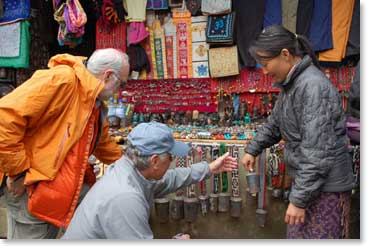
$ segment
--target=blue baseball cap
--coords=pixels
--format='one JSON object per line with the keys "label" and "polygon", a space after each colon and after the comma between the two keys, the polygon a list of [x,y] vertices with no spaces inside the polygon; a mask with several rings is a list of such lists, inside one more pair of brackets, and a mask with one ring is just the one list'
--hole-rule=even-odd
{"label": "blue baseball cap", "polygon": [[151,122],[147,123],[142,123],[138,125],[128,134],[127,139],[138,151],[140,156],[147,156],[157,154],[169,153],[176,156],[186,156],[190,150],[190,146],[183,142],[176,141],[174,138],[170,128],[164,124],[157,122]]}

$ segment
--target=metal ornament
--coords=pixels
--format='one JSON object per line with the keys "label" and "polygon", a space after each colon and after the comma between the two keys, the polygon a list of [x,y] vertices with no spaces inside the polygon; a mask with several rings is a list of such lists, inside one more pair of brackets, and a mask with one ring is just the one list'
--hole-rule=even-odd
{"label": "metal ornament", "polygon": [[170,209],[171,218],[174,220],[180,220],[184,218],[184,200],[182,196],[177,197],[177,196],[171,200]]}
{"label": "metal ornament", "polygon": [[191,222],[191,223],[196,221],[198,215],[199,203],[198,199],[196,198],[184,198],[184,217],[186,222]]}
{"label": "metal ornament", "polygon": [[155,212],[158,219],[159,223],[167,223],[169,220],[169,199],[167,198],[156,198],[158,199],[154,199],[155,207]]}

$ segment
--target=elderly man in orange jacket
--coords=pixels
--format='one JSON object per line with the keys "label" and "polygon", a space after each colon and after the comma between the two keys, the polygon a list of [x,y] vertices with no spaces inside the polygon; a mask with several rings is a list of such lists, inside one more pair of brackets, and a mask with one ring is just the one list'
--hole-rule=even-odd
{"label": "elderly man in orange jacket", "polygon": [[92,169],[88,162],[88,157],[93,154],[104,163],[111,163],[120,158],[122,154],[122,150],[110,137],[108,133],[107,109],[102,102],[118,91],[120,85],[127,80],[129,73],[129,62],[126,54],[114,49],[101,49],[94,52],[90,58],[73,56],[68,54],[57,55],[51,58],[48,65],[49,69],[36,71],[31,78],[6,96],[0,99],[0,183],[4,182],[4,193],[8,216],[8,239],[33,238],[56,238],[59,228],[67,228],[78,203],[82,196],[95,181],[95,177]]}

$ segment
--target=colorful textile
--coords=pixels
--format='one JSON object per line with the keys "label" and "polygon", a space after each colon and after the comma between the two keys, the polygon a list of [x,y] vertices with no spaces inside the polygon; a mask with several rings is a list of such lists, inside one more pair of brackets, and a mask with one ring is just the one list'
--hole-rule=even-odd
{"label": "colorful textile", "polygon": [[251,43],[262,30],[263,26],[264,13],[265,9],[265,0],[233,0],[233,9],[236,10],[235,27],[235,42],[238,47],[240,56],[241,66],[252,67],[256,67],[256,61],[251,56],[248,51],[249,47]]}
{"label": "colorful textile", "polygon": [[167,23],[166,22],[164,26],[165,34],[166,54],[167,70],[167,77],[170,78],[177,78],[177,49],[176,42],[177,44],[176,31],[176,27],[172,22],[172,18],[170,18]]}
{"label": "colorful textile", "polygon": [[192,78],[192,47],[191,24],[191,13],[187,11],[174,11],[173,14],[173,22],[176,26],[177,34],[177,50],[178,72],[178,78]]}
{"label": "colorful textile", "polygon": [[129,26],[129,33],[128,37],[129,41],[129,45],[132,44],[136,44],[140,42],[150,35],[149,34],[148,32],[147,32],[145,27],[144,22],[131,22]]}
{"label": "colorful textile", "polygon": [[129,58],[130,67],[130,71],[132,75],[131,77],[133,77],[134,71],[135,73],[139,73],[145,70],[149,73],[151,69],[150,68],[150,63],[146,53],[143,47],[139,44],[132,44],[127,47],[127,52],[126,52]]}
{"label": "colorful textile", "polygon": [[168,1],[166,0],[147,0],[147,2],[146,9],[153,10],[159,10],[168,9]]}
{"label": "colorful textile", "polygon": [[209,68],[208,61],[204,61],[206,62],[193,62],[193,78],[206,78],[210,77],[209,74]]}
{"label": "colorful textile", "polygon": [[213,77],[221,77],[237,75],[239,74],[239,68],[237,50],[237,46],[231,46],[233,47],[229,47],[213,48],[209,49],[209,60],[210,76]]}
{"label": "colorful textile", "polygon": [[[15,57],[0,57],[0,67],[4,67],[23,68],[28,68],[29,66],[30,44],[30,35],[29,28],[30,24],[29,21],[21,21],[20,24],[20,41],[19,56]],[[0,46],[2,45],[1,43]]]}
{"label": "colorful textile", "polygon": [[202,61],[208,61],[208,55],[209,45],[205,42],[193,42],[192,45],[192,60],[193,62]]}
{"label": "colorful textile", "polygon": [[267,26],[276,25],[282,25],[282,4],[281,0],[266,0],[265,6],[265,10],[263,22],[263,27],[266,28]]}
{"label": "colorful textile", "polygon": [[226,43],[230,44],[233,43],[233,37],[234,17],[235,15],[233,11],[233,13],[222,15],[209,16],[208,19],[206,33],[207,42],[210,43]]}
{"label": "colorful textile", "polygon": [[191,22],[192,38],[192,42],[205,42],[206,40],[206,29],[208,18],[208,16],[199,16],[195,17],[191,17]]}
{"label": "colorful textile", "polygon": [[74,47],[78,45],[82,42],[82,36],[84,33],[84,26],[87,21],[87,16],[78,0],[67,0],[66,3],[62,3],[57,9],[54,14],[54,19],[59,23],[59,27],[58,34],[57,38],[60,46],[67,45],[71,47]]}
{"label": "colorful textile", "polygon": [[159,20],[158,19],[153,22],[154,47],[155,55],[155,60],[157,72],[157,78],[160,79],[167,78],[167,67],[166,58],[165,41],[164,30],[161,26]]}
{"label": "colorful textile", "polygon": [[12,23],[4,25],[0,25],[0,57],[18,57],[20,53],[20,42],[21,26],[20,22],[15,22],[17,23]]}
{"label": "colorful textile", "polygon": [[109,28],[111,28],[116,24],[120,23],[123,19],[123,13],[119,13],[124,11],[123,10],[123,8],[121,11],[117,11],[116,9],[120,9],[120,5],[119,7],[116,7],[116,3],[111,0],[103,0],[103,3],[101,7],[101,17],[103,20],[105,26]]}
{"label": "colorful textile", "polygon": [[312,44],[313,49],[316,51],[320,51],[327,50],[333,48],[332,25],[332,0],[325,0],[321,1],[314,1],[314,5],[313,14],[312,18],[308,37]]}
{"label": "colorful textile", "polygon": [[297,14],[298,4],[298,0],[282,0],[282,24],[285,28],[294,33],[296,33]]}
{"label": "colorful textile", "polygon": [[295,225],[287,225],[287,239],[335,239],[348,238],[349,234],[349,216],[351,197],[349,192],[338,193],[322,193],[306,210],[305,221],[303,224]]}
{"label": "colorful textile", "polygon": [[231,0],[202,0],[201,9],[202,13],[208,15],[213,15],[230,13],[231,11],[231,7],[232,3]]}
{"label": "colorful textile", "polygon": [[111,29],[108,27],[104,25],[102,18],[101,18],[97,21],[96,26],[96,49],[111,48],[119,49],[124,52],[126,52],[126,26],[127,26],[125,22],[118,23],[118,24],[113,26]]}
{"label": "colorful textile", "polygon": [[326,51],[320,53],[319,58],[320,61],[328,61],[339,62],[345,57],[347,44],[349,36],[350,28],[351,23],[353,14],[354,2],[356,0],[332,0],[332,29],[333,45],[333,49]]}
{"label": "colorful textile", "polygon": [[0,18],[3,18],[4,14],[4,0],[0,0]]}
{"label": "colorful textile", "polygon": [[127,91],[130,95],[124,96],[124,102],[128,104],[132,103],[136,105],[133,111],[138,112],[161,113],[169,110],[172,112],[184,111],[182,112],[198,110],[200,112],[217,112],[217,97],[212,95],[209,91],[211,87],[211,78],[203,78],[197,79],[189,78],[187,79],[176,79],[154,80],[129,80],[123,89]]}
{"label": "colorful textile", "polygon": [[188,10],[189,10],[192,15],[196,15],[198,14],[201,7],[201,0],[186,0],[186,5]]}
{"label": "colorful textile", "polygon": [[298,34],[303,35],[307,37],[309,33],[310,28],[314,9],[314,1],[304,0],[299,0],[298,3],[297,15],[296,32]]}
{"label": "colorful textile", "polygon": [[[150,79],[148,80],[154,79],[154,70],[152,60],[152,53],[150,43],[150,38],[146,38],[142,43],[142,45],[145,51],[149,61],[150,67],[150,72],[146,72],[144,69],[140,74],[139,80],[140,79],[144,80],[146,79]],[[149,26],[148,29],[149,30],[150,30]]]}
{"label": "colorful textile", "polygon": [[129,22],[134,22],[132,21],[140,22],[145,21],[146,15],[146,10],[147,0],[124,0],[123,3],[124,8],[128,14],[125,18],[126,21]]}
{"label": "colorful textile", "polygon": [[30,4],[30,0],[4,0],[3,16],[4,17],[0,18],[0,23],[7,22],[9,22],[21,19],[26,19],[30,17],[30,8],[31,8]]}
{"label": "colorful textile", "polygon": [[208,54],[209,46],[206,42],[206,29],[208,16],[199,16],[197,17],[191,17],[192,42],[192,46],[193,76],[195,78],[204,78],[209,77],[209,73]]}
{"label": "colorful textile", "polygon": [[146,13],[146,26],[148,27],[152,27],[153,21],[154,21],[156,16],[155,15],[155,11],[153,10],[147,10]]}
{"label": "colorful textile", "polygon": [[153,73],[154,77],[152,78],[156,79],[158,78],[157,71],[156,59],[155,52],[155,48],[154,35],[153,30],[151,27],[149,30],[150,35],[149,36],[149,40],[150,54]]}
{"label": "colorful textile", "polygon": [[182,7],[183,1],[184,0],[169,0],[169,6],[172,8],[177,8]]}

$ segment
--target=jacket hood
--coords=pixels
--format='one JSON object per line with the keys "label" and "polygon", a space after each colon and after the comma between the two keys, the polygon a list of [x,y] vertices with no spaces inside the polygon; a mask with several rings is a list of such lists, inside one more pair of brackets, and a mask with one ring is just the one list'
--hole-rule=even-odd
{"label": "jacket hood", "polygon": [[97,97],[100,92],[103,88],[103,83],[99,80],[92,74],[89,72],[83,63],[83,61],[87,59],[87,57],[80,56],[76,56],[69,54],[61,54],[51,57],[48,63],[48,66],[50,69],[57,66],[64,65],[71,67],[75,72],[75,74],[78,78],[82,86],[81,88],[85,94],[84,95],[88,96]]}

